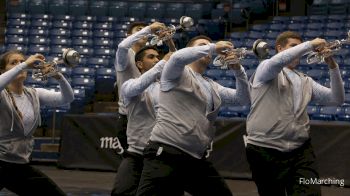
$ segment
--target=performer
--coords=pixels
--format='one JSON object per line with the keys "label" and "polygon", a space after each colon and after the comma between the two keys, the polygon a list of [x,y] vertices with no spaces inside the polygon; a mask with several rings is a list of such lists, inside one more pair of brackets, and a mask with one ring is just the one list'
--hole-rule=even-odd
{"label": "performer", "polygon": [[[190,40],[186,48],[180,50],[174,53],[164,67],[161,77],[160,85],[158,114],[156,123],[151,133],[150,141],[144,151],[144,165],[138,190],[137,195],[183,195],[184,191],[188,192],[193,195],[221,195],[219,196],[231,195],[231,192],[212,164],[205,159],[210,155],[207,152],[211,146],[215,132],[214,122],[220,106],[222,102],[230,102],[236,104],[245,104],[249,103],[248,87],[247,78],[243,68],[239,65],[230,65],[235,71],[237,90],[223,87],[208,78],[202,76],[211,60],[211,55],[215,52],[222,53],[224,49],[234,48],[227,42],[219,42],[215,44],[210,43],[211,39],[204,36],[198,36]],[[229,56],[227,59],[236,57]]]}
{"label": "performer", "polygon": [[140,73],[135,64],[135,54],[143,47],[144,47],[147,41],[146,36],[149,34],[154,33],[160,29],[165,27],[165,25],[161,23],[156,22],[148,26],[145,23],[137,22],[130,25],[127,31],[128,37],[121,42],[118,46],[116,54],[115,64],[116,74],[117,81],[116,82],[118,90],[119,101],[118,102],[119,107],[118,110],[118,119],[117,124],[118,132],[117,136],[123,148],[127,149],[127,139],[126,135],[127,123],[127,111],[123,103],[121,95],[121,87],[124,82],[132,78],[136,78],[140,76]]}
{"label": "performer", "polygon": [[121,91],[124,103],[128,112],[128,124],[127,128],[128,148],[124,154],[124,158],[119,166],[115,181],[114,187],[112,191],[112,195],[135,195],[136,193],[143,167],[143,151],[149,139],[151,130],[152,130],[156,120],[156,116],[158,105],[159,84],[158,79],[165,63],[169,58],[171,53],[166,54],[163,59],[159,62],[159,54],[156,48],[151,46],[142,48],[136,55],[134,60],[142,75],[135,79],[130,79],[123,84]]}
{"label": "performer", "polygon": [[296,67],[299,63],[301,56],[310,51],[317,50],[322,53],[328,51],[324,47],[326,43],[325,40],[317,38],[311,41],[303,42],[301,37],[298,33],[287,31],[280,34],[277,38],[275,44],[277,54],[271,58],[261,62],[257,69],[255,74],[250,78],[251,88],[251,110],[247,120],[247,146],[246,151],[249,164],[252,171],[252,176],[258,188],[259,194],[263,196],[280,195],[321,195],[320,185],[309,185],[300,183],[300,178],[311,179],[319,178],[315,157],[311,144],[309,132],[310,126],[307,111],[307,106],[310,101],[324,105],[341,105],[344,101],[344,88],[338,66],[332,57],[327,57],[325,60],[329,67],[331,83],[331,88],[324,87],[316,82],[308,76],[296,70]]}
{"label": "performer", "polygon": [[18,51],[9,51],[0,56],[0,120],[0,187],[5,188],[19,195],[65,195],[63,191],[50,179],[42,172],[29,165],[29,158],[33,149],[34,142],[33,133],[40,124],[40,106],[57,106],[67,104],[73,101],[74,95],[72,88],[68,82],[60,72],[54,77],[58,82],[62,92],[54,92],[41,88],[35,88],[25,87],[23,83],[27,76],[26,68],[33,68],[34,64],[45,61],[45,57],[40,54],[33,55],[26,59],[22,53]]}

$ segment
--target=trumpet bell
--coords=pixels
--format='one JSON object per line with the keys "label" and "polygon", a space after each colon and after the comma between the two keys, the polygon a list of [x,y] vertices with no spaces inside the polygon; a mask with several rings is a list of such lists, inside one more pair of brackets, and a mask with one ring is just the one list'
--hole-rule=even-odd
{"label": "trumpet bell", "polygon": [[63,59],[64,64],[65,64],[69,67],[73,67],[80,63],[80,54],[78,52],[71,48],[66,48],[68,49],[64,49],[62,57]]}
{"label": "trumpet bell", "polygon": [[257,39],[259,40],[256,40],[253,44],[252,50],[255,55],[260,59],[265,59],[269,55],[269,51],[268,44],[264,41],[261,39]]}
{"label": "trumpet bell", "polygon": [[180,26],[183,28],[188,28],[194,25],[194,20],[190,17],[186,16],[182,16],[179,21],[180,22]]}

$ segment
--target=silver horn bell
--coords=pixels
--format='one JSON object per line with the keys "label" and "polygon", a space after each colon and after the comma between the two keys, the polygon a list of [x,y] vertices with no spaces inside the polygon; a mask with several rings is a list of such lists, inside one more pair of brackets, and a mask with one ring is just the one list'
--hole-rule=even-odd
{"label": "silver horn bell", "polygon": [[233,54],[234,54],[238,57],[236,59],[228,60],[230,61],[225,61],[225,56],[223,55],[219,55],[214,59],[213,64],[215,66],[219,67],[223,69],[227,69],[229,64],[236,64],[240,63],[241,60],[244,59],[247,54],[253,54],[259,58],[259,60],[267,58],[269,51],[268,44],[264,41],[261,39],[259,39],[254,42],[251,50],[247,50],[249,49],[243,47],[241,48],[236,48],[229,50],[223,51],[226,55]]}
{"label": "silver horn bell", "polygon": [[42,81],[46,80],[50,77],[57,75],[59,73],[58,68],[58,64],[63,64],[67,66],[65,67],[73,67],[79,64],[80,62],[80,55],[78,52],[71,48],[66,48],[64,49],[63,50],[62,59],[56,60],[51,61],[53,62],[45,62],[40,64],[36,66],[32,73],[32,78],[36,79],[34,80]]}
{"label": "silver horn bell", "polygon": [[[172,38],[178,29],[186,29],[194,25],[194,20],[190,17],[186,16],[182,16],[179,20],[179,24],[180,23],[178,26],[170,25],[163,30],[160,31],[165,32],[169,33],[168,34],[164,36],[160,37],[156,35],[150,40],[149,45],[153,45],[151,46],[157,45],[159,46],[163,44],[163,42],[168,40]],[[159,31],[158,33],[160,33]]]}

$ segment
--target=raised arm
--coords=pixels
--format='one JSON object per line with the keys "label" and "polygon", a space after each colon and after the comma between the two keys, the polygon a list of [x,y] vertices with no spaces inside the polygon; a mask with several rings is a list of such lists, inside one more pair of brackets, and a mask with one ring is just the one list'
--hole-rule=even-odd
{"label": "raised arm", "polygon": [[339,67],[332,57],[330,57],[326,59],[326,63],[329,64],[330,80],[331,80],[330,84],[330,88],[325,87],[321,85],[314,81],[313,80],[312,87],[312,101],[324,105],[340,105],[344,102],[345,98],[345,92],[342,78],[340,72]]}
{"label": "raised arm", "polygon": [[70,103],[74,100],[74,95],[73,90],[70,85],[69,83],[64,76],[60,73],[57,74],[60,76],[60,79],[57,79],[58,82],[60,87],[60,92],[53,92],[46,89],[40,88],[36,89],[39,95],[39,100],[41,105],[46,106],[59,106],[64,105]]}
{"label": "raised arm", "polygon": [[128,52],[134,43],[143,38],[149,34],[151,34],[151,30],[150,26],[148,26],[133,34],[123,40],[118,46],[118,48],[116,52],[116,57],[114,65],[117,72],[118,71],[123,71],[129,66],[136,66],[134,65],[130,65],[130,60],[128,57]]}
{"label": "raised arm", "polygon": [[[44,62],[44,56],[40,54],[36,54],[28,57],[26,61],[21,63],[17,65],[14,63],[18,63],[16,62],[8,62],[9,65],[14,66],[14,67],[7,71],[3,73],[1,73],[0,78],[0,92],[5,89],[8,84],[19,74],[27,68],[33,68],[35,62],[41,63],[39,62]],[[1,72],[5,71],[6,70],[1,70]]]}
{"label": "raised arm", "polygon": [[154,67],[147,71],[139,77],[134,79],[130,79],[123,84],[121,90],[124,101],[128,102],[127,100],[131,98],[139,95],[150,85],[154,82],[156,82],[157,78],[159,78],[162,70],[166,61],[164,60],[160,60]]}
{"label": "raised arm", "polygon": [[207,45],[191,47],[184,48],[175,52],[170,58],[168,62],[165,64],[163,72],[161,76],[161,89],[165,91],[169,90],[174,87],[175,87],[177,82],[180,78],[186,65],[187,65],[201,58],[210,54],[213,54],[215,51],[215,44],[209,44]]}
{"label": "raised arm", "polygon": [[256,86],[264,83],[275,78],[282,69],[296,59],[299,58],[307,52],[312,50],[314,48],[313,47],[310,41],[308,41],[298,45],[280,52],[275,55],[269,59],[262,61],[259,65],[256,70],[254,81],[254,85]]}
{"label": "raised arm", "polygon": [[246,105],[250,104],[250,101],[248,87],[248,81],[247,76],[243,67],[241,66],[239,70],[234,70],[234,75],[236,79],[236,89],[227,88],[222,86],[218,84],[218,86],[219,94],[221,98],[223,103],[228,103],[235,104]]}

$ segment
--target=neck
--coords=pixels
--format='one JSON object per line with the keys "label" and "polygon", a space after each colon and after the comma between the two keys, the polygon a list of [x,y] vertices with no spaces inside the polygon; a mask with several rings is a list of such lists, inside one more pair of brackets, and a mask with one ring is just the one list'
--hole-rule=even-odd
{"label": "neck", "polygon": [[16,94],[20,94],[19,95],[23,93],[23,91],[24,87],[23,82],[13,82],[9,84],[8,87],[10,91]]}

